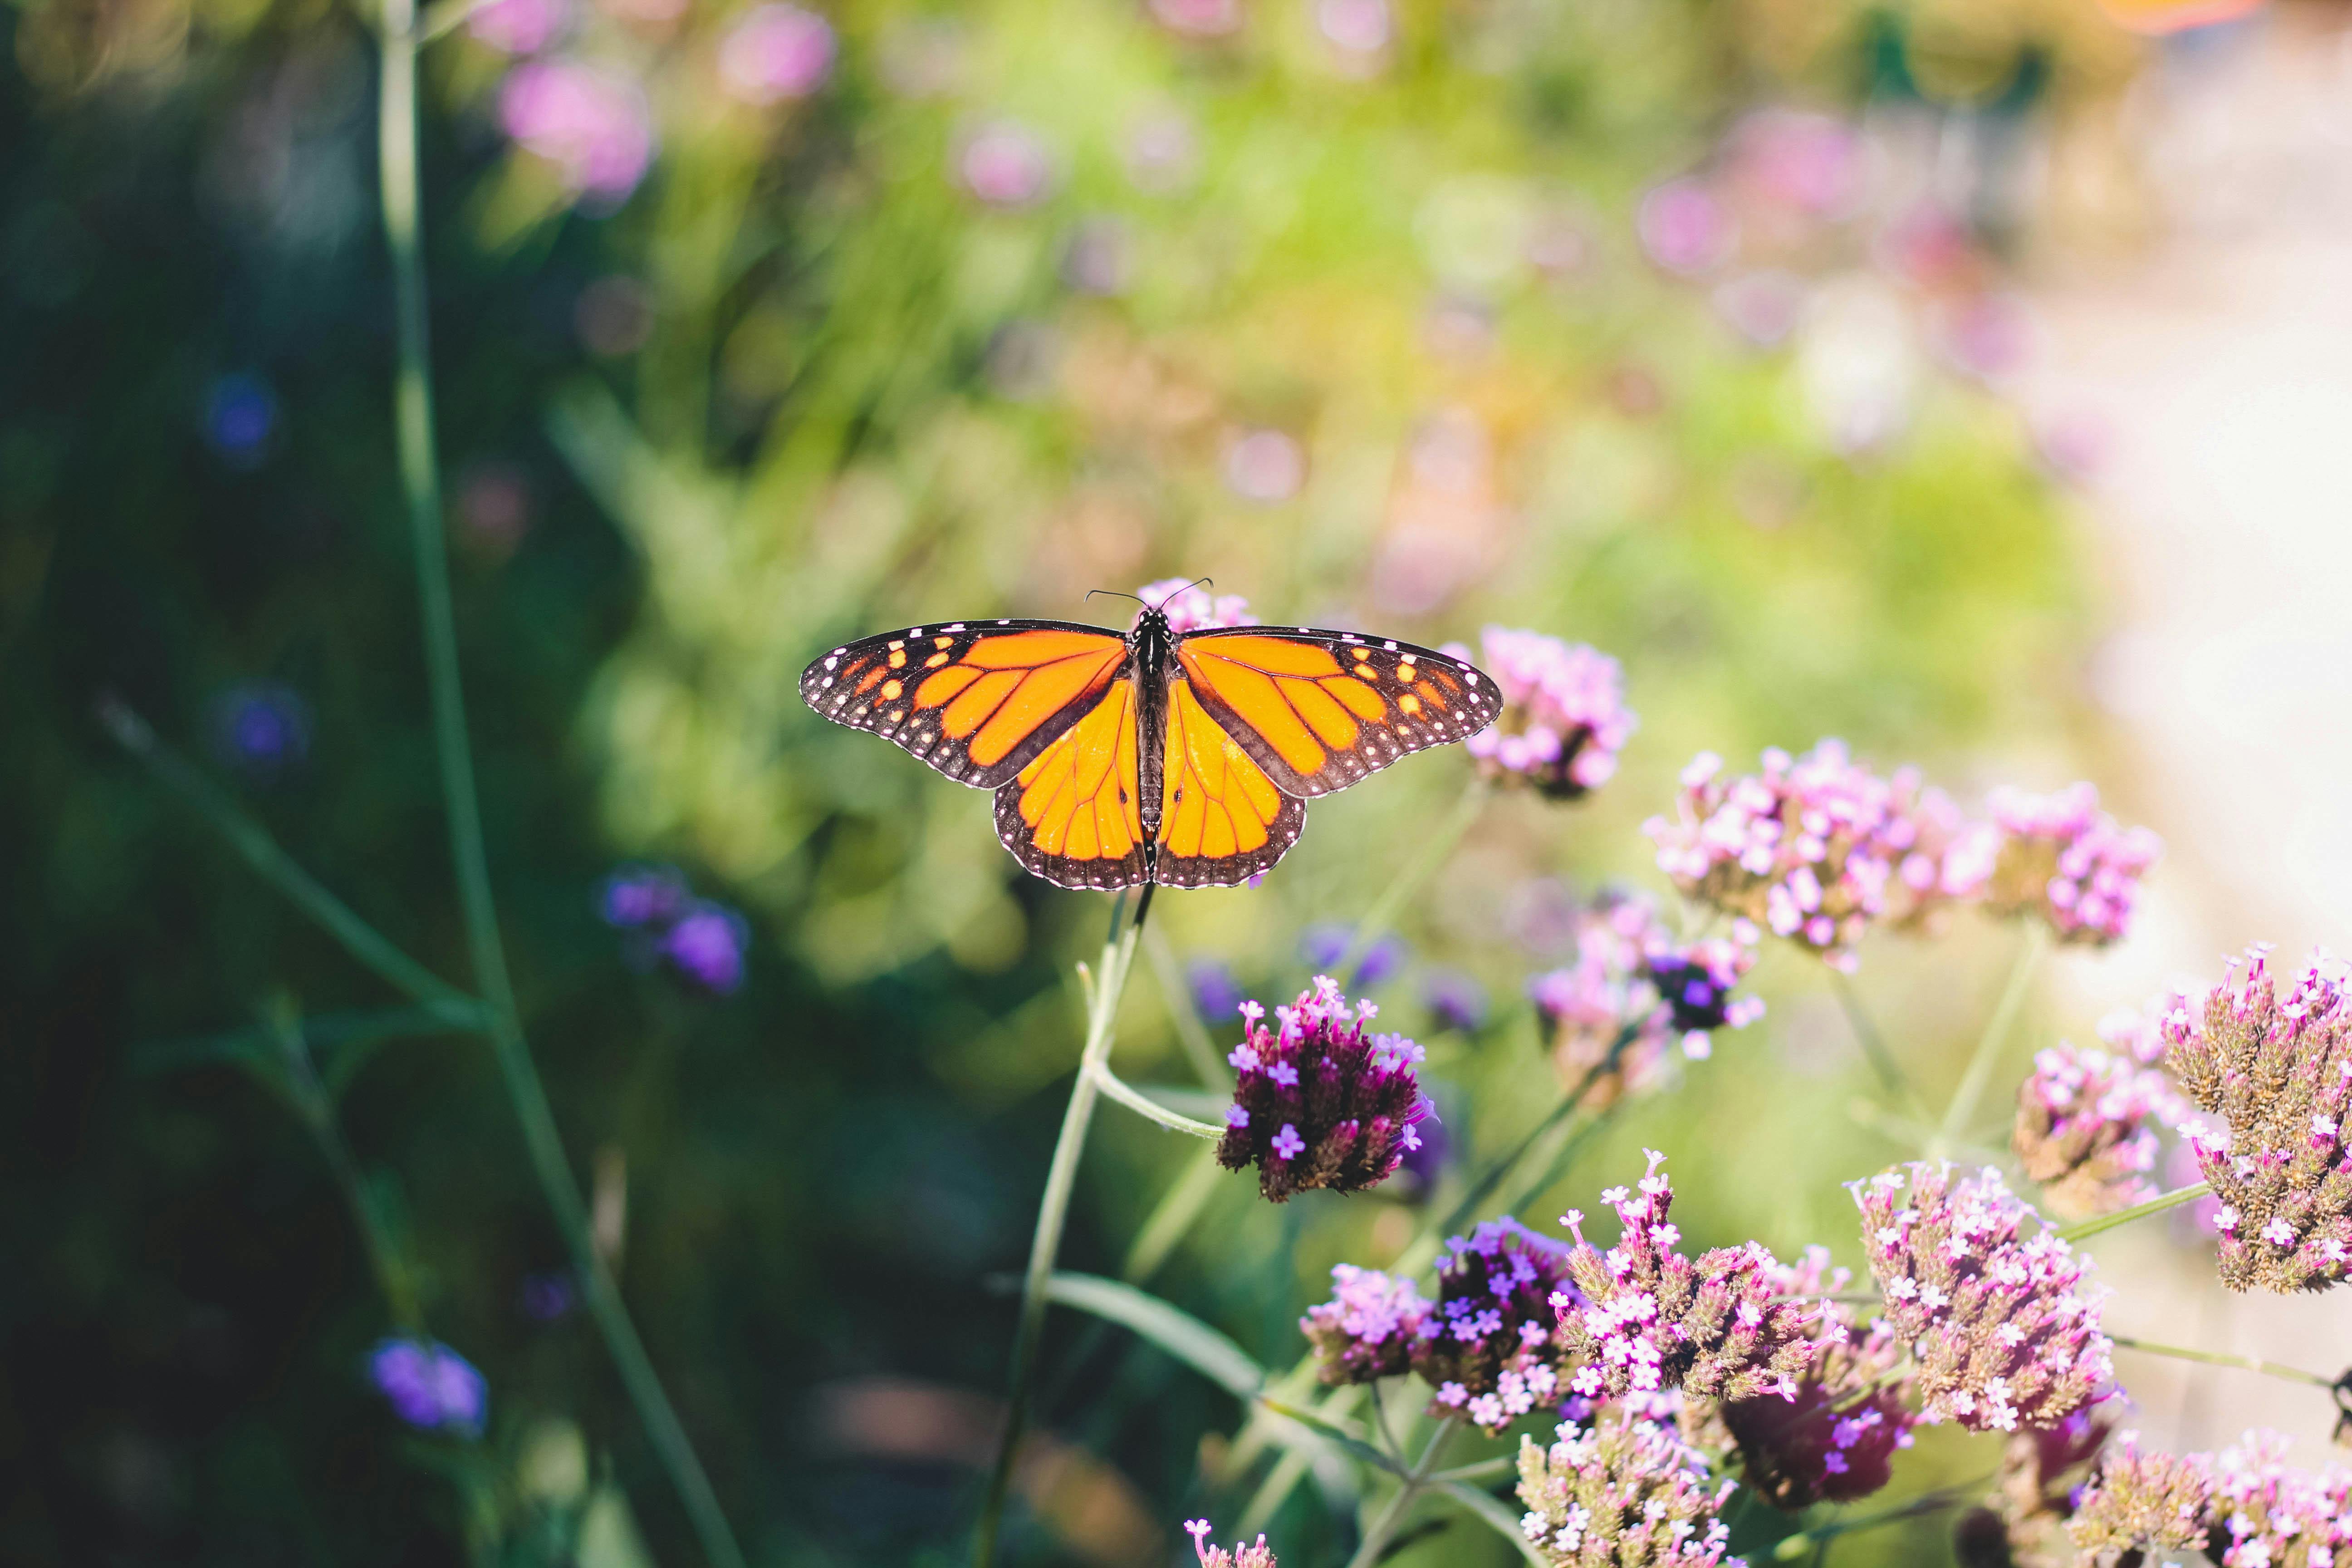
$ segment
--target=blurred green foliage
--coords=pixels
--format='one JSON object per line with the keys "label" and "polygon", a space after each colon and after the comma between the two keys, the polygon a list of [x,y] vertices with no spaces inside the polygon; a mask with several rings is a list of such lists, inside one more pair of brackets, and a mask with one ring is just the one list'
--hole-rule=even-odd
{"label": "blurred green foliage", "polygon": [[[1650,0],[1551,6],[1495,2],[1400,6],[1389,45],[1351,65],[1299,5],[1255,8],[1235,36],[1189,41],[1131,5],[845,7],[834,77],[809,100],[758,110],[713,89],[720,7],[580,9],[563,47],[641,82],[659,145],[646,184],[609,213],[576,208],[546,165],[498,133],[502,56],[461,31],[428,54],[427,229],[459,607],[495,874],[530,1024],[579,1168],[626,1210],[623,1282],[743,1540],[763,1563],[956,1561],[1012,1313],[982,1283],[1020,1258],[1077,1037],[1067,963],[1097,940],[1105,901],[1026,881],[992,840],[984,802],[801,709],[793,683],[808,657],[856,631],[952,616],[1082,616],[1085,591],[1205,573],[1270,616],[1470,641],[1490,619],[1590,641],[1622,658],[1643,726],[1618,780],[1576,810],[1498,804],[1412,911],[1391,1016],[1423,1028],[1414,987],[1433,964],[1473,973],[1498,1000],[1487,1028],[1430,1042],[1454,1138],[1496,1147],[1553,1091],[1519,989],[1547,953],[1522,940],[1550,884],[1647,873],[1639,827],[1688,755],[1845,734],[1867,753],[1952,763],[1981,746],[2063,748],[2085,632],[2082,576],[2015,415],[1969,384],[1932,378],[1893,440],[1844,451],[1809,411],[1799,356],[1752,349],[1639,254],[1628,217],[1645,184],[1707,159],[1737,110],[1778,94],[1839,103],[1867,81],[1864,29],[1842,12],[1791,46],[1769,8]],[[135,1045],[390,1000],[104,740],[93,705],[117,696],[216,771],[302,863],[438,973],[463,976],[390,452],[388,283],[373,213],[373,64],[364,16],[316,0],[143,0],[89,10],[24,0],[0,11],[0,681],[6,1289],[0,1554],[12,1562],[352,1563],[688,1560],[688,1534],[581,1315],[523,1309],[561,1256],[483,1048],[462,1036],[391,1040],[351,1077],[341,1121],[410,1254],[431,1328],[489,1374],[492,1429],[478,1448],[399,1431],[359,1367],[388,1321],[341,1194],[300,1122],[228,1065],[140,1074]],[[1844,1180],[1890,1150],[1820,1115],[1853,1087],[1841,1037],[1801,1000],[1631,1117],[1575,1186],[1647,1140],[1672,1152],[1695,1239],[1843,1240]],[[1057,1483],[1028,1491],[1020,1561],[1108,1561],[1192,1513],[1239,1510],[1202,1479],[1233,1401],[1151,1352],[1055,1323]],[[1299,984],[1298,931],[1360,913],[1467,777],[1448,752],[1329,801],[1265,888],[1167,897],[1155,917],[1180,961],[1217,957],[1266,997]],[[1330,1262],[1393,1250],[1393,1199],[1266,1206],[1223,1184],[1159,1283],[1274,1365]],[[635,968],[596,914],[599,879],[621,859],[673,860],[752,920],[749,984],[714,1000]],[[1090,1153],[1066,1263],[1108,1273],[1190,1152],[1110,1110]],[[1931,963],[1882,955],[1923,1068],[1979,1012],[1998,965],[1966,934]],[[261,679],[299,699],[308,745],[264,777],[217,743],[223,693]],[[990,205],[958,178],[969,138],[999,122],[1035,138],[1051,174],[1034,201]],[[1148,979],[1131,992],[1119,1061],[1131,1080],[1182,1076],[1168,1001]],[[1265,429],[1296,444],[1304,479],[1263,500],[1227,482],[1234,442]],[[1347,1531],[1307,1489],[1277,1523],[1286,1564],[1339,1562]],[[1459,1529],[1411,1549],[1413,1562],[1506,1560]],[[1923,1443],[1920,1488],[1972,1464]]]}

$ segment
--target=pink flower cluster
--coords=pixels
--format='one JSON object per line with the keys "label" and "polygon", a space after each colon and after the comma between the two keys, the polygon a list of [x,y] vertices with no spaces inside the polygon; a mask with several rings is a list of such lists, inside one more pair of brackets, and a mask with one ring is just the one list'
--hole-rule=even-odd
{"label": "pink flower cluster", "polygon": [[1433,1414],[1458,1414],[1489,1431],[1498,1431],[1538,1405],[1558,1405],[1562,1390],[1550,1351],[1555,1300],[1567,1280],[1568,1247],[1506,1216],[1476,1226],[1467,1240],[1455,1237],[1436,1265],[1441,1283],[1435,1333],[1417,1371],[1436,1388]]}
{"label": "pink flower cluster", "polygon": [[1246,599],[1239,595],[1213,595],[1204,588],[1183,579],[1165,579],[1148,584],[1137,590],[1137,597],[1164,611],[1173,633],[1261,624],[1258,617],[1249,612]]}
{"label": "pink flower cluster", "polygon": [[[1619,662],[1585,645],[1574,645],[1532,631],[1487,626],[1482,634],[1482,654],[1475,662],[1496,679],[1506,704],[1496,722],[1470,738],[1465,745],[1488,777],[1524,782],[1549,797],[1572,800],[1606,782],[1617,771],[1618,756],[1638,724],[1635,715],[1623,706]],[[1467,660],[1473,656],[1457,643],[1444,650]]]}
{"label": "pink flower cluster", "polygon": [[2313,1473],[2285,1464],[2286,1439],[2274,1432],[2249,1431],[2239,1444],[2214,1454],[2140,1453],[2132,1434],[2125,1434],[2104,1458],[2068,1528],[2085,1561],[2133,1560],[2147,1548],[2166,1552],[2202,1549],[2226,1568],[2336,1568],[2352,1558],[2352,1473],[2332,1463]]}
{"label": "pink flower cluster", "polygon": [[1332,1300],[1310,1308],[1299,1325],[1318,1357],[1320,1379],[1327,1384],[1358,1384],[1402,1374],[1412,1370],[1439,1330],[1437,1310],[1409,1279],[1343,1263],[1333,1267],[1334,1294]]}
{"label": "pink flower cluster", "polygon": [[2052,1426],[2110,1393],[2112,1345],[2101,1330],[2098,1301],[2084,1284],[2088,1267],[2053,1229],[2021,1237],[2021,1226],[2037,1215],[2010,1193],[1995,1169],[1955,1180],[1949,1164],[1916,1163],[1853,1184],[1872,1273],[1886,1302],[1886,1315],[1916,1362],[1927,1422],[1956,1421],[1977,1431]]}
{"label": "pink flower cluster", "polygon": [[[2043,1201],[2055,1212],[2076,1217],[2118,1210],[2156,1195],[2153,1173],[2158,1152],[2158,1126],[2178,1123],[2188,1109],[2168,1077],[2149,1064],[2154,1058],[2063,1042],[2037,1053],[2033,1071],[2021,1086],[2011,1142],[2030,1177],[2042,1185]],[[2163,1046],[2147,1031],[2117,1030],[2118,1042],[2135,1042],[2160,1056]]]}
{"label": "pink flower cluster", "polygon": [[2178,1004],[2158,1021],[2169,1052],[2166,1061],[2196,1107],[2226,1123],[2186,1122],[2181,1129],[2206,1180],[2221,1200],[2219,1266],[2222,1282],[2240,1291],[2257,1284],[2279,1291],[2322,1289],[2352,1278],[2352,1156],[2346,1149],[2345,1124],[2352,1113],[2352,973],[2321,953],[2282,993],[2271,981],[2265,947],[2256,946],[2204,997]]}
{"label": "pink flower cluster", "polygon": [[2008,787],[1994,791],[1988,805],[2001,837],[1988,894],[1988,906],[2001,914],[2040,914],[2063,942],[2105,945],[2126,935],[2136,904],[2138,883],[2161,853],[2160,841],[2146,828],[2124,828],[2099,808],[2096,787],[2080,782],[2053,795],[2038,795]]}
{"label": "pink flower cluster", "polygon": [[1636,1190],[1616,1187],[1601,1194],[1622,1222],[1621,1240],[1604,1253],[1584,1241],[1580,1210],[1562,1216],[1577,1239],[1568,1262],[1575,1289],[1554,1296],[1559,1344],[1580,1361],[1569,1379],[1573,1394],[1595,1401],[1674,1389],[1709,1399],[1741,1400],[1769,1394],[1793,1400],[1798,1379],[1811,1369],[1822,1347],[1811,1331],[1825,1319],[1822,1308],[1782,1297],[1783,1268],[1759,1243],[1710,1250],[1694,1260],[1677,1250],[1681,1232],[1669,1219],[1674,1193],[1658,1151],[1645,1151],[1649,1165]]}
{"label": "pink flower cluster", "polygon": [[1413,1069],[1426,1054],[1417,1043],[1398,1035],[1370,1035],[1365,1028],[1378,1010],[1369,1000],[1350,1006],[1335,980],[1320,975],[1293,1004],[1274,1008],[1276,1028],[1265,1027],[1265,1008],[1253,1000],[1241,1004],[1245,1039],[1227,1056],[1237,1075],[1234,1104],[1226,1110],[1227,1130],[1217,1149],[1219,1163],[1229,1171],[1258,1165],[1261,1194],[1278,1204],[1302,1189],[1359,1191],[1385,1180],[1421,1142],[1414,1126],[1430,1113]]}
{"label": "pink flower cluster", "polygon": [[835,32],[824,17],[796,5],[770,0],[748,9],[730,29],[718,49],[720,84],[729,94],[745,102],[762,107],[806,97],[821,87],[832,70],[836,50]]}
{"label": "pink flower cluster", "polygon": [[1518,1458],[1518,1497],[1527,1510],[1521,1531],[1543,1559],[1561,1568],[1712,1568],[1742,1561],[1726,1557],[1729,1531],[1718,1515],[1737,1486],[1729,1479],[1710,1488],[1705,1458],[1680,1439],[1675,1430],[1619,1413],[1586,1426],[1561,1425],[1548,1448],[1523,1436]]}
{"label": "pink flower cluster", "polygon": [[1678,944],[1646,896],[1624,889],[1606,889],[1590,904],[1575,910],[1576,957],[1570,965],[1537,975],[1528,991],[1548,1029],[1556,1067],[1566,1084],[1584,1086],[1587,1105],[1606,1105],[1623,1092],[1644,1093],[1664,1080],[1667,1047],[1678,1039],[1686,1057],[1702,1059],[1710,1054],[1713,1029],[1743,1027],[1763,1015],[1762,1000],[1728,994],[1755,962],[1753,949],[1722,938]]}
{"label": "pink flower cluster", "polygon": [[1192,1537],[1201,1568],[1278,1568],[1276,1558],[1265,1542],[1264,1535],[1260,1534],[1254,1544],[1230,1550],[1210,1544],[1208,1537],[1213,1526],[1204,1519],[1187,1521],[1184,1528]]}
{"label": "pink flower cluster", "polygon": [[647,171],[654,151],[654,131],[645,96],[635,80],[572,60],[540,59],[520,65],[508,75],[500,89],[499,113],[501,126],[511,140],[552,165],[565,184],[575,193],[605,202],[617,202],[633,191]]}

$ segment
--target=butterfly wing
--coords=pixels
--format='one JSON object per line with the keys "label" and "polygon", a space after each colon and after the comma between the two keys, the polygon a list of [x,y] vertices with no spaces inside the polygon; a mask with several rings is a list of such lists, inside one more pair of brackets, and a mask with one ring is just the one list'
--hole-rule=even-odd
{"label": "butterfly wing", "polygon": [[1150,876],[1141,812],[1142,779],[1136,682],[1131,676],[1116,679],[1088,710],[996,791],[995,817],[999,837],[1027,871],[1066,888],[1118,889],[1141,885]]}
{"label": "butterfly wing", "polygon": [[1006,784],[1098,705],[1126,660],[1125,637],[1102,628],[1054,621],[1001,620],[915,627],[851,641],[812,662],[801,679],[801,694],[813,710],[836,722],[881,735],[961,784],[992,789]]}
{"label": "butterfly wing", "polygon": [[1343,788],[1416,751],[1465,739],[1493,722],[1501,710],[1501,696],[1493,679],[1464,661],[1423,647],[1350,633],[1307,628],[1285,630],[1252,626],[1197,631],[1178,639],[1175,662],[1198,694],[1199,704],[1284,793],[1310,797]]}
{"label": "butterfly wing", "polygon": [[1281,791],[1231,734],[1211,719],[1188,679],[1169,682],[1162,770],[1161,820],[1155,880],[1171,887],[1231,886],[1272,868],[1297,839],[1305,821],[1305,802]]}

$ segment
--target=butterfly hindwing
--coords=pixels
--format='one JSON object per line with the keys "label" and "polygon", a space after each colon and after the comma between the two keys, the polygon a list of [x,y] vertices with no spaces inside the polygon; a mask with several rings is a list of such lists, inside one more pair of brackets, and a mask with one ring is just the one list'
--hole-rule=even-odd
{"label": "butterfly hindwing", "polygon": [[888,739],[953,780],[976,787],[995,788],[1013,779],[1098,703],[1126,661],[1126,641],[1118,634],[1072,622],[998,620],[920,626],[857,639],[813,661],[801,679],[801,695],[821,716]]}
{"label": "butterfly hindwing", "polygon": [[1144,768],[1134,679],[1117,679],[1089,710],[995,792],[995,818],[1000,839],[1028,871],[1061,887],[1118,889],[1141,885],[1149,877],[1141,809]]}
{"label": "butterfly hindwing", "polygon": [[1286,794],[1310,797],[1343,788],[1416,751],[1467,738],[1495,721],[1501,709],[1500,694],[1489,678],[1451,656],[1407,643],[1337,631],[1251,626],[1192,632],[1177,639],[1174,660],[1198,693],[1200,706]]}
{"label": "butterfly hindwing", "polygon": [[1207,714],[1189,680],[1177,678],[1169,683],[1162,770],[1160,842],[1155,880],[1171,887],[1231,886],[1271,868],[1297,839],[1305,821],[1305,802],[1278,789],[1244,750]]}

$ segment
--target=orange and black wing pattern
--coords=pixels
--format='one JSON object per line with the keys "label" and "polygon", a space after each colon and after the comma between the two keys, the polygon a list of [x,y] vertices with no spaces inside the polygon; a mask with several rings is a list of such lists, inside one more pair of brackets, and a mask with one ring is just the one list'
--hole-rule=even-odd
{"label": "orange and black wing pattern", "polygon": [[1174,662],[1198,695],[1199,705],[1284,793],[1310,797],[1339,790],[1412,752],[1469,737],[1494,721],[1501,709],[1500,694],[1492,680],[1466,663],[1426,647],[1347,632],[1250,626],[1192,632],[1177,640]]}
{"label": "orange and black wing pattern", "polygon": [[1279,789],[1235,740],[1208,716],[1189,680],[1175,678],[1169,684],[1162,769],[1160,838],[1154,879],[1163,885],[1183,888],[1232,886],[1271,868],[1298,838],[1305,822],[1305,802]]}
{"label": "orange and black wing pattern", "polygon": [[1141,811],[1142,762],[1136,684],[1131,675],[1117,679],[1086,713],[996,790],[995,818],[1000,839],[1028,871],[1061,887],[1112,889],[1142,885],[1150,877]]}
{"label": "orange and black wing pattern", "polygon": [[992,789],[1007,784],[1099,705],[1122,671],[1126,644],[1118,634],[1069,622],[997,620],[914,627],[852,641],[812,662],[800,680],[802,696],[821,716],[880,735],[960,783]]}

